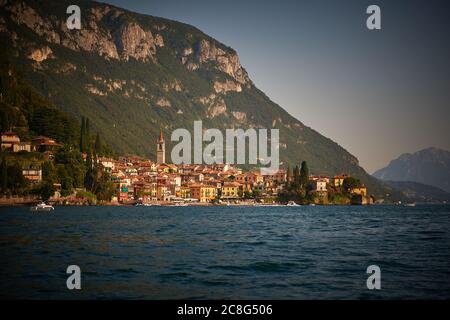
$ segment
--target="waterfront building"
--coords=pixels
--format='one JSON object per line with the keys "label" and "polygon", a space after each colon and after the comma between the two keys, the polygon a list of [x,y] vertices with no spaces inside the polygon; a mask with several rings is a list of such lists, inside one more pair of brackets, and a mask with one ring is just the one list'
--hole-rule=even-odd
{"label": "waterfront building", "polygon": [[227,200],[228,199],[235,199],[239,198],[239,190],[240,184],[236,182],[225,182],[222,187],[221,190],[221,199]]}
{"label": "waterfront building", "polygon": [[350,191],[350,193],[355,195],[359,195],[364,197],[367,196],[367,190],[365,186],[363,184],[362,186],[353,188]]}
{"label": "waterfront building", "polygon": [[343,183],[346,178],[351,177],[347,174],[343,174],[345,173],[338,175],[333,176],[332,182],[333,186],[338,188],[343,186]]}
{"label": "waterfront building", "polygon": [[322,192],[327,192],[327,180],[322,178],[320,178],[318,179],[313,181],[314,189],[315,191]]}
{"label": "waterfront building", "polygon": [[197,199],[198,201],[203,203],[208,202],[210,202],[216,198],[217,194],[217,190],[215,187],[201,184],[196,184],[188,186],[190,187],[190,192],[191,198]]}

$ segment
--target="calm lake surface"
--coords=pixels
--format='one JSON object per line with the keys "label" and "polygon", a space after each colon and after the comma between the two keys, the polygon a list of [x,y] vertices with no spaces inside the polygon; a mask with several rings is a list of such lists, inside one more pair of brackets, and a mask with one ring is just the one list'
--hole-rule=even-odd
{"label": "calm lake surface", "polygon": [[[0,298],[52,299],[271,299],[409,299],[450,298],[450,206],[419,205],[415,207],[390,206],[344,207],[59,207],[51,214],[30,212],[28,208],[0,208]],[[82,291],[69,291],[66,287],[66,268],[70,265],[79,265],[82,272]],[[374,264],[381,268],[381,290],[371,291],[366,288],[367,267]]]}

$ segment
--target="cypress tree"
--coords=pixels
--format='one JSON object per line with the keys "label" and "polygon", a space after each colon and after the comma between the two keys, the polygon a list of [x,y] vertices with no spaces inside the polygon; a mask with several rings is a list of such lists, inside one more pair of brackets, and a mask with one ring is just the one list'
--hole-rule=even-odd
{"label": "cypress tree", "polygon": [[84,182],[84,184],[87,190],[92,191],[93,186],[94,182],[94,173],[93,166],[92,155],[90,150],[87,151],[86,166],[86,172]]}
{"label": "cypress tree", "polygon": [[83,115],[81,119],[80,137],[80,152],[85,152],[85,139],[86,127],[85,118]]}
{"label": "cypress tree", "polygon": [[302,161],[301,165],[300,176],[300,184],[302,187],[303,189],[308,184],[309,178],[309,171],[308,166],[306,161]]}
{"label": "cypress tree", "polygon": [[91,144],[90,127],[90,123],[89,118],[86,118],[85,131],[85,136],[86,150],[90,150]]}
{"label": "cypress tree", "polygon": [[97,133],[94,146],[94,151],[96,156],[98,156],[102,154],[102,144],[100,136],[100,135],[97,131]]}
{"label": "cypress tree", "polygon": [[298,186],[300,182],[300,170],[297,164],[294,169],[293,176],[294,176],[293,178],[294,182],[293,182],[295,186]]}

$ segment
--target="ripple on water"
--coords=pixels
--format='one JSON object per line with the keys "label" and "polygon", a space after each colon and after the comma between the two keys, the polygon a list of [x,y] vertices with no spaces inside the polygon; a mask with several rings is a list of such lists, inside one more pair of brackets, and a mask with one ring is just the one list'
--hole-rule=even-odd
{"label": "ripple on water", "polygon": [[[27,208],[8,208],[0,213],[0,273],[5,280],[0,283],[0,297],[49,298],[71,298],[60,289],[65,284],[67,264],[76,264],[81,267],[84,280],[82,298],[141,298],[152,299],[189,298],[193,299],[242,298],[306,298],[370,299],[383,298],[450,298],[450,283],[446,280],[450,273],[450,206],[418,206],[414,208],[382,206],[360,207],[233,207],[136,208],[128,207],[58,207],[52,216],[32,215]],[[366,269],[369,264],[378,264],[382,270],[382,292],[367,292],[365,282],[367,278]]]}

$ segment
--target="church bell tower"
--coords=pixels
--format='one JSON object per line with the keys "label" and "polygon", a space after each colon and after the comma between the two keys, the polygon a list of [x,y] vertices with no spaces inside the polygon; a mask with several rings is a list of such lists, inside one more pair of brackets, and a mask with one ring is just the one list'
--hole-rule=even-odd
{"label": "church bell tower", "polygon": [[160,164],[165,163],[165,143],[163,133],[161,129],[160,133],[159,138],[157,142],[157,164]]}

